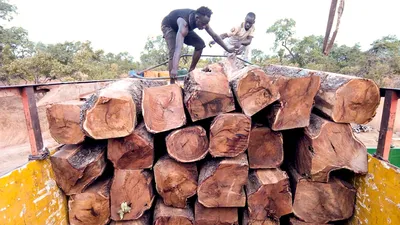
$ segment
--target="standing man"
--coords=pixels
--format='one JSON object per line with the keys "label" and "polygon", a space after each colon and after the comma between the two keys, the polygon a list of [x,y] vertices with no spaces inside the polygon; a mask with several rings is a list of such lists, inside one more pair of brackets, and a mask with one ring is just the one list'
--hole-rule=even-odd
{"label": "standing man", "polygon": [[[242,55],[243,59],[248,60],[248,56],[251,42],[252,41],[255,28],[254,23],[255,25],[255,15],[253,12],[249,12],[246,16],[244,22],[243,22],[238,26],[232,28],[229,33],[224,33],[219,36],[223,39],[227,39],[223,41],[228,47],[229,48],[233,47],[236,49],[237,53]],[[216,43],[212,40],[209,44],[210,46]],[[223,53],[227,56],[229,52],[224,51],[226,52]]]}
{"label": "standing man", "polygon": [[220,37],[211,28],[208,23],[209,23],[212,12],[209,8],[202,6],[196,10],[188,9],[177,9],[172,11],[163,19],[161,28],[169,50],[169,63],[168,67],[171,79],[171,83],[175,83],[175,81],[177,74],[181,50],[184,42],[187,45],[193,46],[195,50],[193,54],[192,60],[189,72],[195,69],[203,50],[206,46],[204,42],[193,30],[197,28],[201,30],[205,29],[212,38],[216,42],[228,52],[230,53],[234,52],[234,47],[228,48]]}

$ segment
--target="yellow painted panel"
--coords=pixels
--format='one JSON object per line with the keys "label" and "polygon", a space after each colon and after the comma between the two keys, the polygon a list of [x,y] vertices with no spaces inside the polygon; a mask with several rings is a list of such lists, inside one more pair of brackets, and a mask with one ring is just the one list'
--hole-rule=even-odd
{"label": "yellow painted panel", "polygon": [[67,210],[67,201],[65,196],[57,186],[54,177],[53,171],[49,160],[42,161],[32,161],[17,169],[1,177],[0,178],[0,225],[56,225],[68,225]]}
{"label": "yellow painted panel", "polygon": [[354,184],[357,189],[356,205],[354,215],[348,223],[352,225],[361,225],[365,224],[372,225],[385,225],[387,224],[400,225],[400,169],[392,166],[385,162],[377,159],[369,155],[368,158],[368,175],[357,177]]}

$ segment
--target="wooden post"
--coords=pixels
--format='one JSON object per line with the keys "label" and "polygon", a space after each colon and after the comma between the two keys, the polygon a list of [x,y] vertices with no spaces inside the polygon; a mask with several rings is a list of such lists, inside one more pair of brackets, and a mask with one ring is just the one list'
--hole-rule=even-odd
{"label": "wooden post", "polygon": [[390,159],[389,158],[390,148],[395,120],[397,106],[398,96],[395,90],[385,90],[385,98],[383,110],[379,135],[378,144],[376,155],[386,160]]}
{"label": "wooden post", "polygon": [[21,91],[21,94],[23,106],[25,117],[28,133],[30,143],[31,147],[31,151],[32,155],[38,155],[38,151],[42,149],[43,147],[43,142],[38,114],[35,97],[34,95],[34,91],[33,87],[29,86],[27,87],[23,87]]}

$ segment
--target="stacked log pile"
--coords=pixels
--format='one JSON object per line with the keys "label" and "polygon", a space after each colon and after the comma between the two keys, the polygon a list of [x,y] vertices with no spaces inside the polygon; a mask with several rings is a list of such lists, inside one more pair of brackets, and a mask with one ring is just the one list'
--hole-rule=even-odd
{"label": "stacked log pile", "polygon": [[380,100],[378,87],[372,80],[292,67],[272,65],[263,68],[255,66],[245,66],[228,59],[191,72],[185,80],[183,88],[176,84],[168,84],[162,81],[147,81],[133,78],[119,80],[100,90],[88,98],[70,102],[55,104],[48,108],[47,115],[52,136],[64,146],[50,157],[57,184],[68,197],[69,221],[71,225],[140,224],[187,224],[212,225],[241,224],[249,225],[264,224],[327,224],[348,219],[353,215],[356,190],[340,176],[343,171],[353,174],[365,174],[367,170],[367,148],[353,135],[350,123],[366,123],[372,119]]}

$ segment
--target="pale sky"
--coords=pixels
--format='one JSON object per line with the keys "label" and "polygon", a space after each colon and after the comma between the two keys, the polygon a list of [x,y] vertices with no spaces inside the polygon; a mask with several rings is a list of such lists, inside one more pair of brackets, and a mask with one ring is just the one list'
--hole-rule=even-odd
{"label": "pale sky", "polygon": [[[231,0],[214,0],[192,1],[175,0],[171,1],[162,0],[140,1],[116,0],[110,1],[96,0],[9,0],[18,7],[18,14],[11,24],[15,26],[20,26],[28,30],[30,39],[36,42],[40,41],[47,44],[68,41],[81,41],[90,40],[95,48],[115,53],[128,51],[137,61],[148,37],[154,37],[161,34],[160,24],[164,16],[174,9],[181,8],[189,8],[196,9],[203,5],[209,7],[213,12],[209,25],[218,33],[228,32],[231,27],[239,24],[243,21],[246,14],[251,11],[256,14],[256,32],[251,47],[270,53],[270,49],[273,45],[274,36],[266,33],[267,28],[273,24],[276,20],[284,18],[293,18],[296,22],[296,36],[300,38],[309,35],[324,35],[325,33],[331,0],[299,0],[259,1],[249,0],[236,4]],[[368,49],[370,44],[375,40],[385,35],[393,34],[400,38],[399,17],[400,1],[394,0],[346,0],[344,11],[335,43],[340,44],[353,45],[359,42],[363,49]],[[207,45],[202,54],[222,54],[222,48],[215,44],[211,49]],[[201,30],[194,30],[208,43],[211,39],[205,30]]]}

